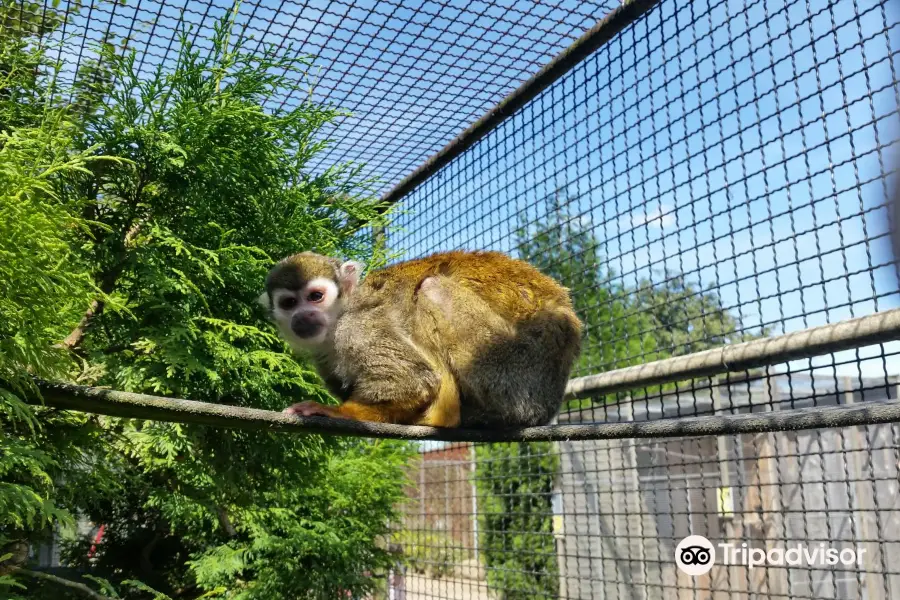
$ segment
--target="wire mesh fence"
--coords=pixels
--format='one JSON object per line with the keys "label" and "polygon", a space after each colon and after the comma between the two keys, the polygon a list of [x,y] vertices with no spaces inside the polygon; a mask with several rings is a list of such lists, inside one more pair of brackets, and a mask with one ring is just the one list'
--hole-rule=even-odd
{"label": "wire mesh fence", "polygon": [[[888,204],[898,131],[898,7],[888,2],[699,2],[663,0],[403,198],[402,228],[389,236],[390,246],[410,257],[453,248],[502,250],[535,263],[569,287],[586,328],[585,348],[575,374],[582,376],[769,335],[785,333],[897,307],[898,296],[888,237]],[[900,594],[900,518],[897,425],[687,439],[422,446],[400,540],[413,563],[393,590],[412,598],[890,598]],[[895,342],[716,377],[568,402],[559,423],[641,421],[699,415],[776,411],[896,399],[900,372]],[[675,564],[676,548],[687,535],[705,535],[717,548],[716,567],[699,577],[683,573]],[[766,564],[747,564],[759,551],[768,552]],[[808,554],[798,559],[785,551],[798,547]]]}
{"label": "wire mesh fence", "polygon": [[530,0],[504,3],[456,0],[415,2],[356,0],[327,2],[246,0],[146,0],[131,3],[118,0],[45,2],[12,2],[20,8],[6,25],[12,28],[38,28],[57,17],[65,23],[43,41],[53,48],[68,80],[87,77],[86,68],[99,58],[98,47],[105,43],[136,52],[139,73],[147,77],[157,68],[172,69],[183,34],[204,53],[212,50],[211,36],[215,22],[233,12],[239,39],[259,53],[265,44],[275,44],[278,53],[311,57],[309,80],[299,80],[265,102],[273,110],[297,105],[310,99],[339,107],[351,113],[325,133],[333,143],[311,161],[315,171],[349,160],[364,165],[364,176],[377,175],[383,190],[415,167],[576,38],[617,2],[594,0],[586,2],[536,2]]}

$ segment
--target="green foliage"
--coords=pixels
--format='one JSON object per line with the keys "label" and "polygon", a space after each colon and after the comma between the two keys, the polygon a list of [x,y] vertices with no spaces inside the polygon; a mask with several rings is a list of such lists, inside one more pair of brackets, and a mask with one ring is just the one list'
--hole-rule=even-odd
{"label": "green foliage", "polygon": [[35,125],[40,119],[44,108],[43,103],[46,82],[41,81],[48,67],[44,53],[31,42],[46,35],[60,25],[58,12],[51,10],[44,11],[42,3],[19,0],[0,0],[0,100],[3,104],[3,109],[0,113],[0,132],[7,131],[14,127],[27,127]]}
{"label": "green foliage", "polygon": [[241,588],[234,588],[228,597],[260,599],[275,598],[336,598],[342,590],[366,590],[372,583],[366,572],[385,569],[393,564],[393,556],[371,544],[373,537],[388,535],[383,515],[392,514],[397,500],[397,484],[403,480],[403,467],[410,458],[407,445],[384,441],[373,443],[359,441],[354,443],[355,456],[335,457],[317,469],[314,477],[307,477],[303,488],[268,495],[267,499],[280,505],[292,503],[302,504],[302,511],[271,510],[267,511],[254,510],[236,514],[247,529],[252,543],[243,547],[230,543],[224,543],[191,564],[199,584],[205,589],[228,586],[236,574],[254,572],[256,577]]}
{"label": "green foliage", "polygon": [[407,522],[407,529],[394,532],[392,540],[403,549],[403,556],[407,564],[415,573],[426,574],[431,578],[451,577],[455,575],[457,567],[466,557],[466,549],[444,532],[436,530],[428,530],[423,527],[413,527]]}
{"label": "green foliage", "polygon": [[[0,185],[0,516],[0,550],[16,542],[39,543],[50,526],[73,521],[68,515],[80,514],[105,527],[105,538],[89,561],[90,538],[73,536],[64,551],[67,562],[89,574],[92,588],[123,597],[333,598],[347,590],[359,595],[373,586],[366,574],[392,565],[393,557],[379,545],[401,495],[409,445],[212,429],[207,427],[80,416],[28,407],[32,375],[258,408],[279,409],[301,398],[328,398],[314,370],[290,355],[255,302],[272,261],[306,248],[377,264],[385,257],[358,229],[361,221],[383,222],[377,200],[352,166],[340,165],[314,175],[305,166],[324,145],[319,133],[340,111],[306,102],[277,112],[263,109],[264,100],[301,82],[310,61],[287,48],[249,52],[232,35],[232,21],[218,23],[210,52],[199,50],[185,33],[174,70],[139,79],[133,54],[104,43],[78,88],[57,91],[56,98],[76,96],[72,107],[52,103],[53,71],[31,77],[43,57],[26,34],[0,47]],[[11,589],[12,581],[4,575],[0,590]]]}
{"label": "green foliage", "polygon": [[476,445],[476,483],[479,507],[480,548],[487,568],[486,572],[488,583],[502,600],[551,599],[558,596],[558,573],[556,549],[552,528],[552,497],[554,478],[558,468],[558,459],[550,442]]}
{"label": "green foliage", "polygon": [[[556,207],[537,228],[520,227],[517,233],[519,255],[570,288],[576,310],[585,325],[582,353],[574,370],[574,375],[583,375],[703,350],[753,338],[750,334],[742,332],[739,320],[724,307],[717,292],[701,289],[682,275],[666,272],[655,274],[653,281],[644,278],[632,288],[623,284],[598,253],[599,243],[592,231],[580,225],[579,221]],[[623,394],[587,401],[602,403],[622,398]],[[673,385],[647,387],[650,394]],[[586,402],[578,401],[569,404],[566,408],[576,408]]]}
{"label": "green foliage", "polygon": [[[644,280],[631,295],[632,312],[640,311],[649,318],[648,335],[652,336],[662,356],[683,355],[752,339],[753,335],[740,331],[741,325],[738,319],[724,308],[720,297],[715,293],[702,290],[679,274],[665,272],[658,278],[664,282],[658,285]],[[768,335],[765,329],[760,335]]]}

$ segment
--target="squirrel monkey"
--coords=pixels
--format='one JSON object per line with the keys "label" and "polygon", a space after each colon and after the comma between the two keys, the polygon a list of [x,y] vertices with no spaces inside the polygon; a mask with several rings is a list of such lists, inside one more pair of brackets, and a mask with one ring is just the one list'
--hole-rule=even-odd
{"label": "squirrel monkey", "polygon": [[329,390],[344,402],[335,408],[307,400],[284,410],[292,414],[443,427],[515,427],[548,424],[559,410],[572,366],[579,352],[582,326],[574,311],[567,290],[529,264],[496,252],[470,252],[454,251],[408,261],[373,271],[360,281],[363,264],[305,252],[283,259],[267,274],[266,291],[260,298],[283,338],[296,351],[310,355]]}

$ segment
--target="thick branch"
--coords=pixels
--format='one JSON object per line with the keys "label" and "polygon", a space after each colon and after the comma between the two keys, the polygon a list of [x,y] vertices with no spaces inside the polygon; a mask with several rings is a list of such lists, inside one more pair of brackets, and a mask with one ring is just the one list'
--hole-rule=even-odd
{"label": "thick branch", "polygon": [[49,582],[76,590],[96,600],[113,600],[112,598],[97,592],[86,585],[47,573],[20,568],[16,568],[13,572],[32,578]]}
{"label": "thick branch", "polygon": [[[105,307],[105,302],[101,299],[93,299],[88,307],[79,323],[63,341],[60,346],[73,351],[79,347],[89,326],[93,320],[102,313]],[[103,294],[108,295],[114,290],[119,278],[124,270],[126,260],[123,258],[106,273],[101,276],[100,289]],[[142,224],[136,223],[127,232],[123,241],[123,248],[126,250],[140,230]]]}
{"label": "thick branch", "polygon": [[0,557],[7,556],[5,559],[0,558],[0,575],[4,575],[18,568],[27,561],[29,552],[29,544],[24,540],[16,539],[0,547]]}
{"label": "thick branch", "polygon": [[76,349],[82,341],[87,328],[95,316],[99,315],[103,310],[105,303],[99,299],[93,299],[90,304],[79,323],[62,342],[62,346],[70,350]]}
{"label": "thick branch", "polygon": [[140,568],[145,576],[151,576],[155,574],[155,570],[152,563],[151,558],[152,553],[156,546],[162,538],[162,535],[160,531],[155,531],[151,540],[141,549],[140,564]]}

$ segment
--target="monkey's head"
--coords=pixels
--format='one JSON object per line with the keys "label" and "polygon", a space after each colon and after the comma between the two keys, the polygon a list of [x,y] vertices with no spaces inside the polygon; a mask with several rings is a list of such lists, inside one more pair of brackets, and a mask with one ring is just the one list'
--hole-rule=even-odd
{"label": "monkey's head", "polygon": [[271,270],[266,279],[266,291],[259,297],[259,301],[269,312],[284,339],[296,350],[313,350],[320,349],[330,344],[330,336],[338,319],[343,312],[348,298],[357,286],[364,264],[354,261],[342,261],[310,252],[304,252],[283,259]]}

